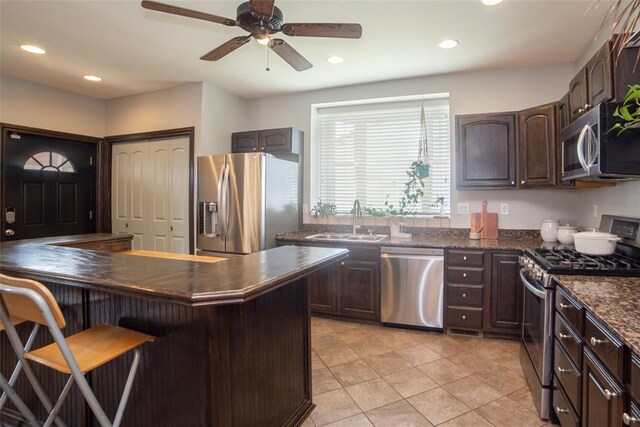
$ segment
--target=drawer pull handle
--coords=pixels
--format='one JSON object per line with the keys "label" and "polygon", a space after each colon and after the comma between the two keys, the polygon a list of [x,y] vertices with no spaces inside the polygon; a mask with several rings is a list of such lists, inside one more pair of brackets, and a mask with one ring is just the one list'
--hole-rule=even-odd
{"label": "drawer pull handle", "polygon": [[466,315],[462,315],[462,319],[465,320],[466,320]]}
{"label": "drawer pull handle", "polygon": [[606,340],[604,340],[596,339],[595,337],[591,337],[590,340],[591,345],[596,346],[600,344],[606,343],[610,341]]}
{"label": "drawer pull handle", "polygon": [[571,373],[572,372],[571,369],[564,369],[559,366],[556,368],[558,372],[563,374],[567,373]]}
{"label": "drawer pull handle", "polygon": [[463,273],[463,275],[462,276],[466,278],[467,277],[467,273]]}
{"label": "drawer pull handle", "polygon": [[624,413],[622,417],[623,423],[626,425],[628,425],[640,423],[640,419],[634,417],[629,415],[626,413]]}
{"label": "drawer pull handle", "polygon": [[563,409],[559,407],[556,407],[556,413],[558,414],[565,413],[569,413],[569,410],[567,409]]}
{"label": "drawer pull handle", "polygon": [[463,260],[466,261],[467,260],[467,256],[463,256]]}
{"label": "drawer pull handle", "polygon": [[561,303],[559,304],[561,308],[565,309],[569,309],[573,307],[572,305],[568,304],[563,304]]}
{"label": "drawer pull handle", "polygon": [[559,337],[559,338],[563,339],[567,339],[571,338],[571,335],[567,334],[558,333]]}
{"label": "drawer pull handle", "polygon": [[464,298],[466,298],[467,294],[465,293],[463,293],[462,296]]}
{"label": "drawer pull handle", "polygon": [[610,400],[613,398],[617,397],[618,395],[617,393],[609,391],[610,390],[606,389],[604,391],[605,398],[608,400]]}

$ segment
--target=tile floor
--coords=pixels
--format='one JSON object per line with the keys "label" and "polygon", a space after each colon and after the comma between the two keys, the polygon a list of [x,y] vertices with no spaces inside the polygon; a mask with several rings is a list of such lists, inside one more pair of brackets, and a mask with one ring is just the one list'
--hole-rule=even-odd
{"label": "tile floor", "polygon": [[547,426],[534,412],[535,408],[520,367],[518,342],[492,339],[482,339],[437,333],[399,329],[316,318],[312,318],[313,398],[317,406],[303,426],[307,427],[414,426],[491,426],[506,427]]}

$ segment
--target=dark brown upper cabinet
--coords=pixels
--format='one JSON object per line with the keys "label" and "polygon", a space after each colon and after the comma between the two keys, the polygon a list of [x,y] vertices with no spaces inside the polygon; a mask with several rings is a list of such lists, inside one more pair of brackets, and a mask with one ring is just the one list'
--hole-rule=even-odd
{"label": "dark brown upper cabinet", "polygon": [[587,71],[585,67],[571,80],[569,90],[569,101],[570,121],[572,122],[580,116],[585,110],[585,105],[587,105],[588,98],[587,89]]}
{"label": "dark brown upper cabinet", "polygon": [[519,112],[519,136],[518,141],[519,149],[518,153],[519,161],[518,173],[519,185],[522,188],[545,187],[556,187],[556,109],[555,104],[547,104]]}
{"label": "dark brown upper cabinet", "polygon": [[591,60],[586,64],[587,88],[588,101],[585,105],[585,111],[601,103],[609,100],[613,98],[612,62],[611,58],[610,43],[606,43]]}
{"label": "dark brown upper cabinet", "polygon": [[274,129],[232,133],[232,153],[257,152],[264,152],[274,154],[302,154],[303,132],[294,128],[283,128],[279,129]]}
{"label": "dark brown upper cabinet", "polygon": [[556,108],[557,116],[557,127],[558,139],[560,131],[570,123],[569,99],[569,95],[567,92],[557,104]]}
{"label": "dark brown upper cabinet", "polygon": [[500,189],[516,187],[516,113],[500,113],[496,114],[483,114],[456,116],[456,130],[457,176],[456,185],[457,189],[474,189],[483,188]]}

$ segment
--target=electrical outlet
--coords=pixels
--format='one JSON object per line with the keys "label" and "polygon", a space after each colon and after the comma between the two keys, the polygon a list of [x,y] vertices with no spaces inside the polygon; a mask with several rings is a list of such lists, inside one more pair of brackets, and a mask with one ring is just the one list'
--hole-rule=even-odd
{"label": "electrical outlet", "polygon": [[597,218],[598,216],[598,206],[597,204],[593,204],[592,206],[593,212],[592,214],[594,218]]}
{"label": "electrical outlet", "polygon": [[457,206],[457,214],[469,214],[470,210],[470,206],[469,203],[458,203]]}
{"label": "electrical outlet", "polygon": [[501,203],[500,208],[500,214],[503,215],[508,215],[509,213],[509,204],[507,203]]}

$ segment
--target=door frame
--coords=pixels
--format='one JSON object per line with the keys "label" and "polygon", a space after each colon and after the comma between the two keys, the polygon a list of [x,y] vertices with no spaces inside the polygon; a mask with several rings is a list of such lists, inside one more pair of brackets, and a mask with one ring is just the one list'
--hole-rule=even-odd
{"label": "door frame", "polygon": [[[96,146],[95,182],[94,183],[96,191],[95,206],[92,207],[96,213],[95,224],[95,229],[97,233],[110,231],[111,223],[104,223],[101,213],[105,211],[107,206],[110,206],[110,199],[106,205],[106,193],[110,192],[110,176],[104,177],[105,149],[106,142],[103,138],[57,131],[52,130],[5,123],[0,122],[0,175],[4,169],[4,161],[3,157],[4,149],[10,133],[14,132],[46,137],[64,139],[72,141],[93,144]],[[4,209],[6,202],[4,193],[0,184],[0,209]],[[4,236],[0,236],[0,240],[3,240]],[[104,186],[108,182],[109,186]]]}
{"label": "door frame", "polygon": [[194,254],[195,246],[194,231],[194,143],[195,127],[185,127],[164,130],[109,136],[104,138],[105,143],[102,154],[104,155],[106,160],[103,164],[102,174],[107,177],[108,181],[104,183],[106,189],[105,194],[104,205],[109,207],[100,211],[100,216],[109,232],[111,232],[112,219],[111,208],[112,144],[134,142],[144,140],[148,140],[152,143],[156,140],[160,140],[175,137],[189,137],[189,219],[188,223],[189,235],[189,253]]}

